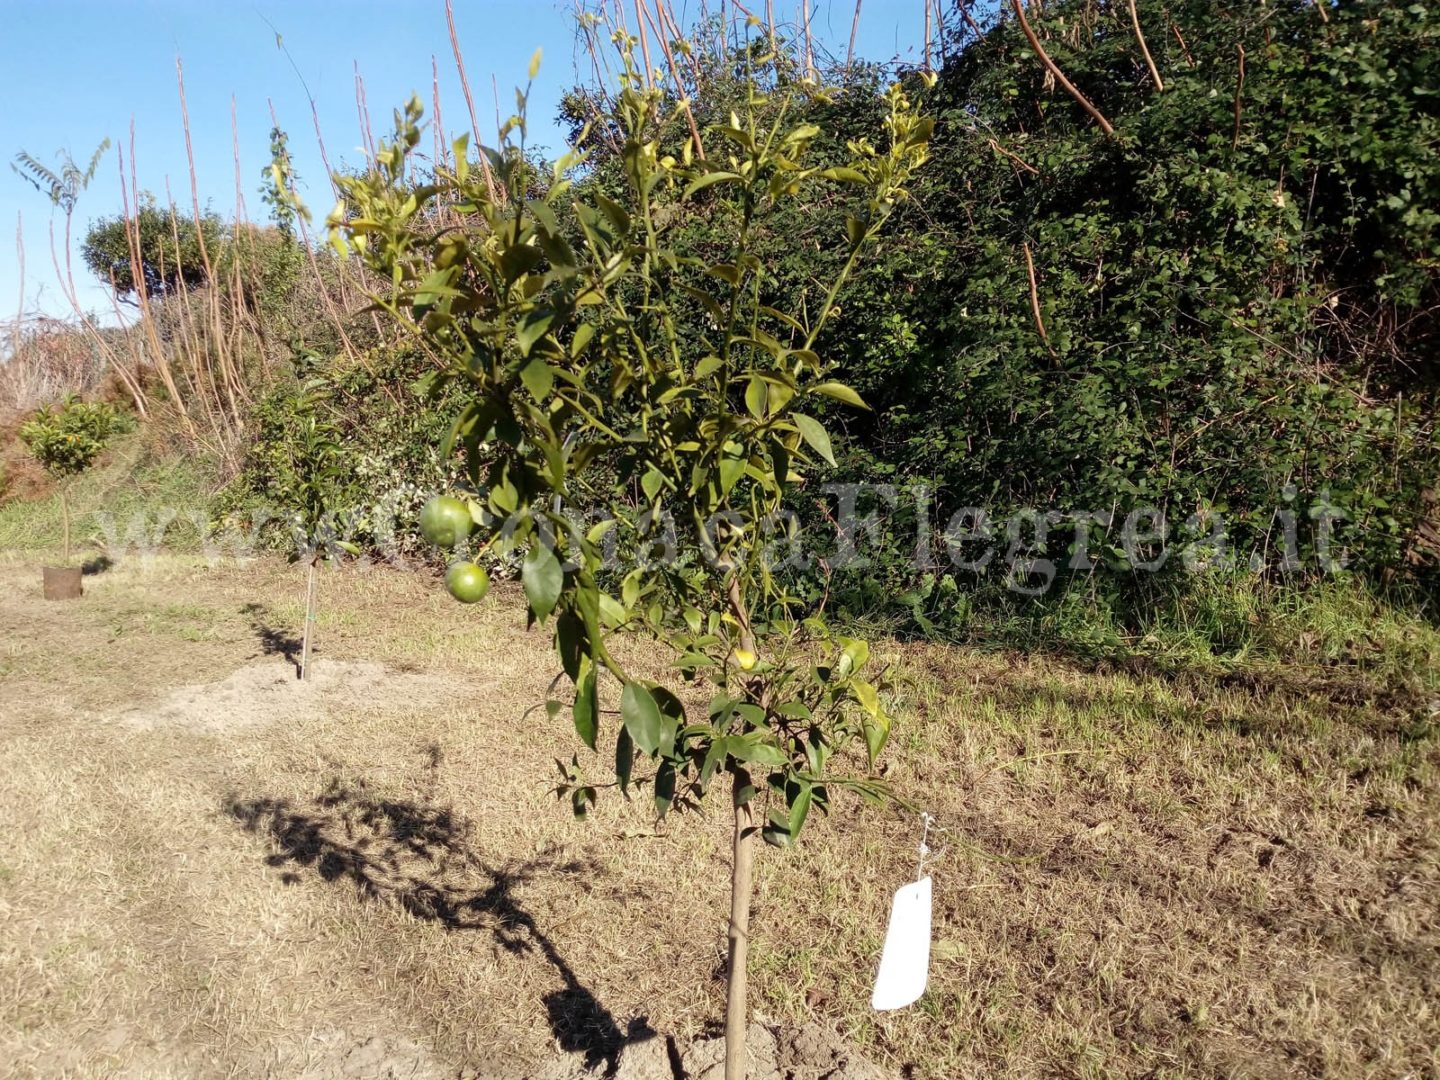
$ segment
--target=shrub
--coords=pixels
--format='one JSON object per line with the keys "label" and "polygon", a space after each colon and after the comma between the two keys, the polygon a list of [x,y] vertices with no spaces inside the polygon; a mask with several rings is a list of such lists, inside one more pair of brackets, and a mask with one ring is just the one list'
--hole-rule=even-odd
{"label": "shrub", "polygon": [[126,420],[114,407],[103,403],[88,403],[68,394],[58,406],[46,406],[19,428],[19,436],[35,458],[53,478],[59,481],[63,521],[63,545],[65,563],[70,561],[71,533],[65,481],[89,468],[114,436],[129,427]]}

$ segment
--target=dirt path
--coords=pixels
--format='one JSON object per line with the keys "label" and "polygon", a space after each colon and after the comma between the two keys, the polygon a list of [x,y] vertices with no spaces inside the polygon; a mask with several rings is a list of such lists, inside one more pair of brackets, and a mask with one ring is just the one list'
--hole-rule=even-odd
{"label": "dirt path", "polygon": [[[567,720],[538,709],[553,670],[543,638],[526,632],[513,599],[461,610],[421,576],[378,571],[325,576],[315,681],[294,681],[301,582],[283,562],[220,567],[168,558],[92,576],[79,603],[44,604],[32,565],[0,562],[0,1060],[16,1076],[542,1077],[556,1080],[620,1062],[635,1080],[657,1080],[721,1014],[726,874],[723,815],[671,820],[658,835],[644,805],[606,796],[590,822],[576,823],[548,792],[556,758],[576,751]],[[908,875],[913,838],[899,814],[838,810],[793,855],[762,857],[756,917],[755,1007],[779,1020],[794,1078],[833,1075],[852,1045],[918,1077],[1104,1071],[1404,1073],[1436,1068],[1440,866],[1435,839],[1434,745],[1368,731],[1364,704],[1303,721],[1301,704],[1248,689],[1198,694],[998,659],[964,658],[964,681],[930,667],[959,662],[953,653],[889,650],[906,672],[900,705],[913,724],[897,738],[891,769],[975,844],[1010,861],[972,858],[955,842],[939,873],[933,992],[917,1008],[880,1019],[864,1008],[889,892]],[[1018,773],[994,766],[1026,753],[1113,747],[1045,760]],[[1346,760],[1371,776],[1329,779]],[[1256,734],[1253,717],[1278,718],[1275,732]]]}

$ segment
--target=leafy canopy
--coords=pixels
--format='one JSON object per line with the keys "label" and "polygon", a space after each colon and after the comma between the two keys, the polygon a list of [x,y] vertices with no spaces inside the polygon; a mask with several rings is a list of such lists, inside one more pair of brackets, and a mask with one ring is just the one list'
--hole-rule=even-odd
{"label": "leafy canopy", "polygon": [[[827,807],[829,784],[876,794],[876,781],[838,771],[831,757],[856,742],[872,766],[890,731],[879,685],[862,677],[867,644],[833,634],[822,614],[799,605],[773,563],[794,522],[785,502],[833,452],[829,433],[815,414],[824,402],[862,403],[814,349],[842,287],[904,197],[912,174],[923,163],[932,126],[898,84],[884,93],[884,146],[855,138],[836,162],[812,161],[818,126],[792,120],[815,89],[776,75],[762,49],[748,53],[747,97],[707,137],[712,156],[696,161],[681,107],[642,79],[621,37],[624,80],[606,119],[620,146],[624,182],[603,193],[575,181],[584,152],[567,153],[543,183],[524,155],[524,91],[498,151],[484,150],[500,196],[470,169],[466,140],[454,144],[456,165],[420,187],[407,183],[408,161],[420,140],[421,105],[412,98],[366,176],[338,177],[343,199],[330,221],[337,248],[356,251],[390,288],[375,301],[436,355],[443,369],[434,384],[458,386],[462,403],[447,446],[463,447],[474,485],[481,551],[523,554],[522,581],[532,622],[552,625],[555,649],[575,692],[570,705],[579,738],[594,751],[600,748],[604,673],[619,681],[622,725],[613,735],[614,773],[622,790],[648,782],[659,813],[697,803],[718,772],[732,773],[740,800],[753,799],[752,769],[769,774],[768,841],[789,844],[814,806]],[[828,242],[839,254],[838,267],[787,312],[771,305],[772,275],[756,240],[777,212],[833,187],[846,191],[850,210]],[[676,688],[635,677],[612,655],[606,641],[620,630],[639,630],[669,647],[678,675],[712,692],[703,716],[690,716]],[[705,214],[724,232],[724,254],[708,261],[673,243],[677,218]],[[597,796],[576,758],[562,768],[561,790],[582,815]],[[584,508],[590,527],[573,523],[568,507]],[[636,759],[653,763],[653,775],[637,776]]]}
{"label": "leafy canopy", "polygon": [[19,437],[39,463],[55,478],[64,478],[84,472],[104,450],[112,438],[126,429],[125,418],[110,405],[103,403],[88,403],[68,394],[61,403],[44,407],[20,428]]}

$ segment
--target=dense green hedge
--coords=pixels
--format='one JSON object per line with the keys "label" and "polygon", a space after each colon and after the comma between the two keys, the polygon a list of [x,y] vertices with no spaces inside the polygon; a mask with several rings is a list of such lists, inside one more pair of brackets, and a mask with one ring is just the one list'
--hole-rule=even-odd
{"label": "dense green hedge", "polygon": [[[847,433],[834,479],[928,486],[938,527],[960,506],[982,506],[1000,520],[1025,507],[1061,512],[1163,509],[1173,526],[1206,511],[1225,515],[1242,572],[1252,552],[1274,573],[1282,510],[1296,515],[1303,561],[1318,572],[1312,514],[1343,511],[1342,540],[1354,563],[1373,579],[1415,573],[1415,537],[1440,465],[1435,439],[1440,177],[1437,131],[1440,13],[1423,4],[1138,0],[1137,11],[1166,88],[1152,86],[1124,5],[1056,0],[1031,17],[1046,50],[1116,128],[1107,136],[1047,74],[1011,18],[975,35],[961,18],[950,19],[946,66],[927,101],[938,120],[931,161],[884,239],[879,257],[847,289],[822,354],[839,361],[875,411],[829,418]],[[443,484],[447,467],[433,458],[449,418],[444,407],[405,397],[414,362],[326,373],[330,411],[356,455],[353,499],[373,502],[403,483],[420,490]],[[882,547],[867,570],[823,587],[861,610],[897,609],[922,630],[967,618],[979,596],[1011,606],[1000,571],[981,581],[941,561],[927,573],[911,566],[916,521],[905,498],[882,528]],[[839,249],[847,206],[842,193],[800,208],[761,238],[775,308],[801,310]],[[1110,572],[1066,576],[1074,524],[1061,518],[1045,551],[1061,566],[1050,603],[1102,605],[1124,623],[1146,595],[1182,596],[1186,585],[1139,579],[1114,528],[1093,527],[1089,546]],[[851,71],[843,89],[809,104],[824,129],[880,141],[876,70]],[[239,492],[282,500],[287,399],[282,392],[261,410],[261,433]],[[712,262],[722,257],[723,204],[702,199],[669,221],[679,248]],[[745,84],[745,50],[710,69],[699,121],[722,124]],[[604,191],[624,165],[595,132],[583,185]],[[579,131],[583,97],[571,95],[565,108]],[[1029,249],[1043,335],[1032,309]],[[820,506],[797,508],[819,523]]]}

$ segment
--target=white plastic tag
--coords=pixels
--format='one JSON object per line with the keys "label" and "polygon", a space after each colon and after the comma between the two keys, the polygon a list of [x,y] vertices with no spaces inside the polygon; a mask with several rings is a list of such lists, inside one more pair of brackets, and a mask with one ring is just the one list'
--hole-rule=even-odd
{"label": "white plastic tag", "polygon": [[881,1011],[897,1009],[913,1003],[921,997],[927,986],[931,936],[932,880],[926,876],[899,889],[894,896],[888,928],[872,999],[872,1008]]}

